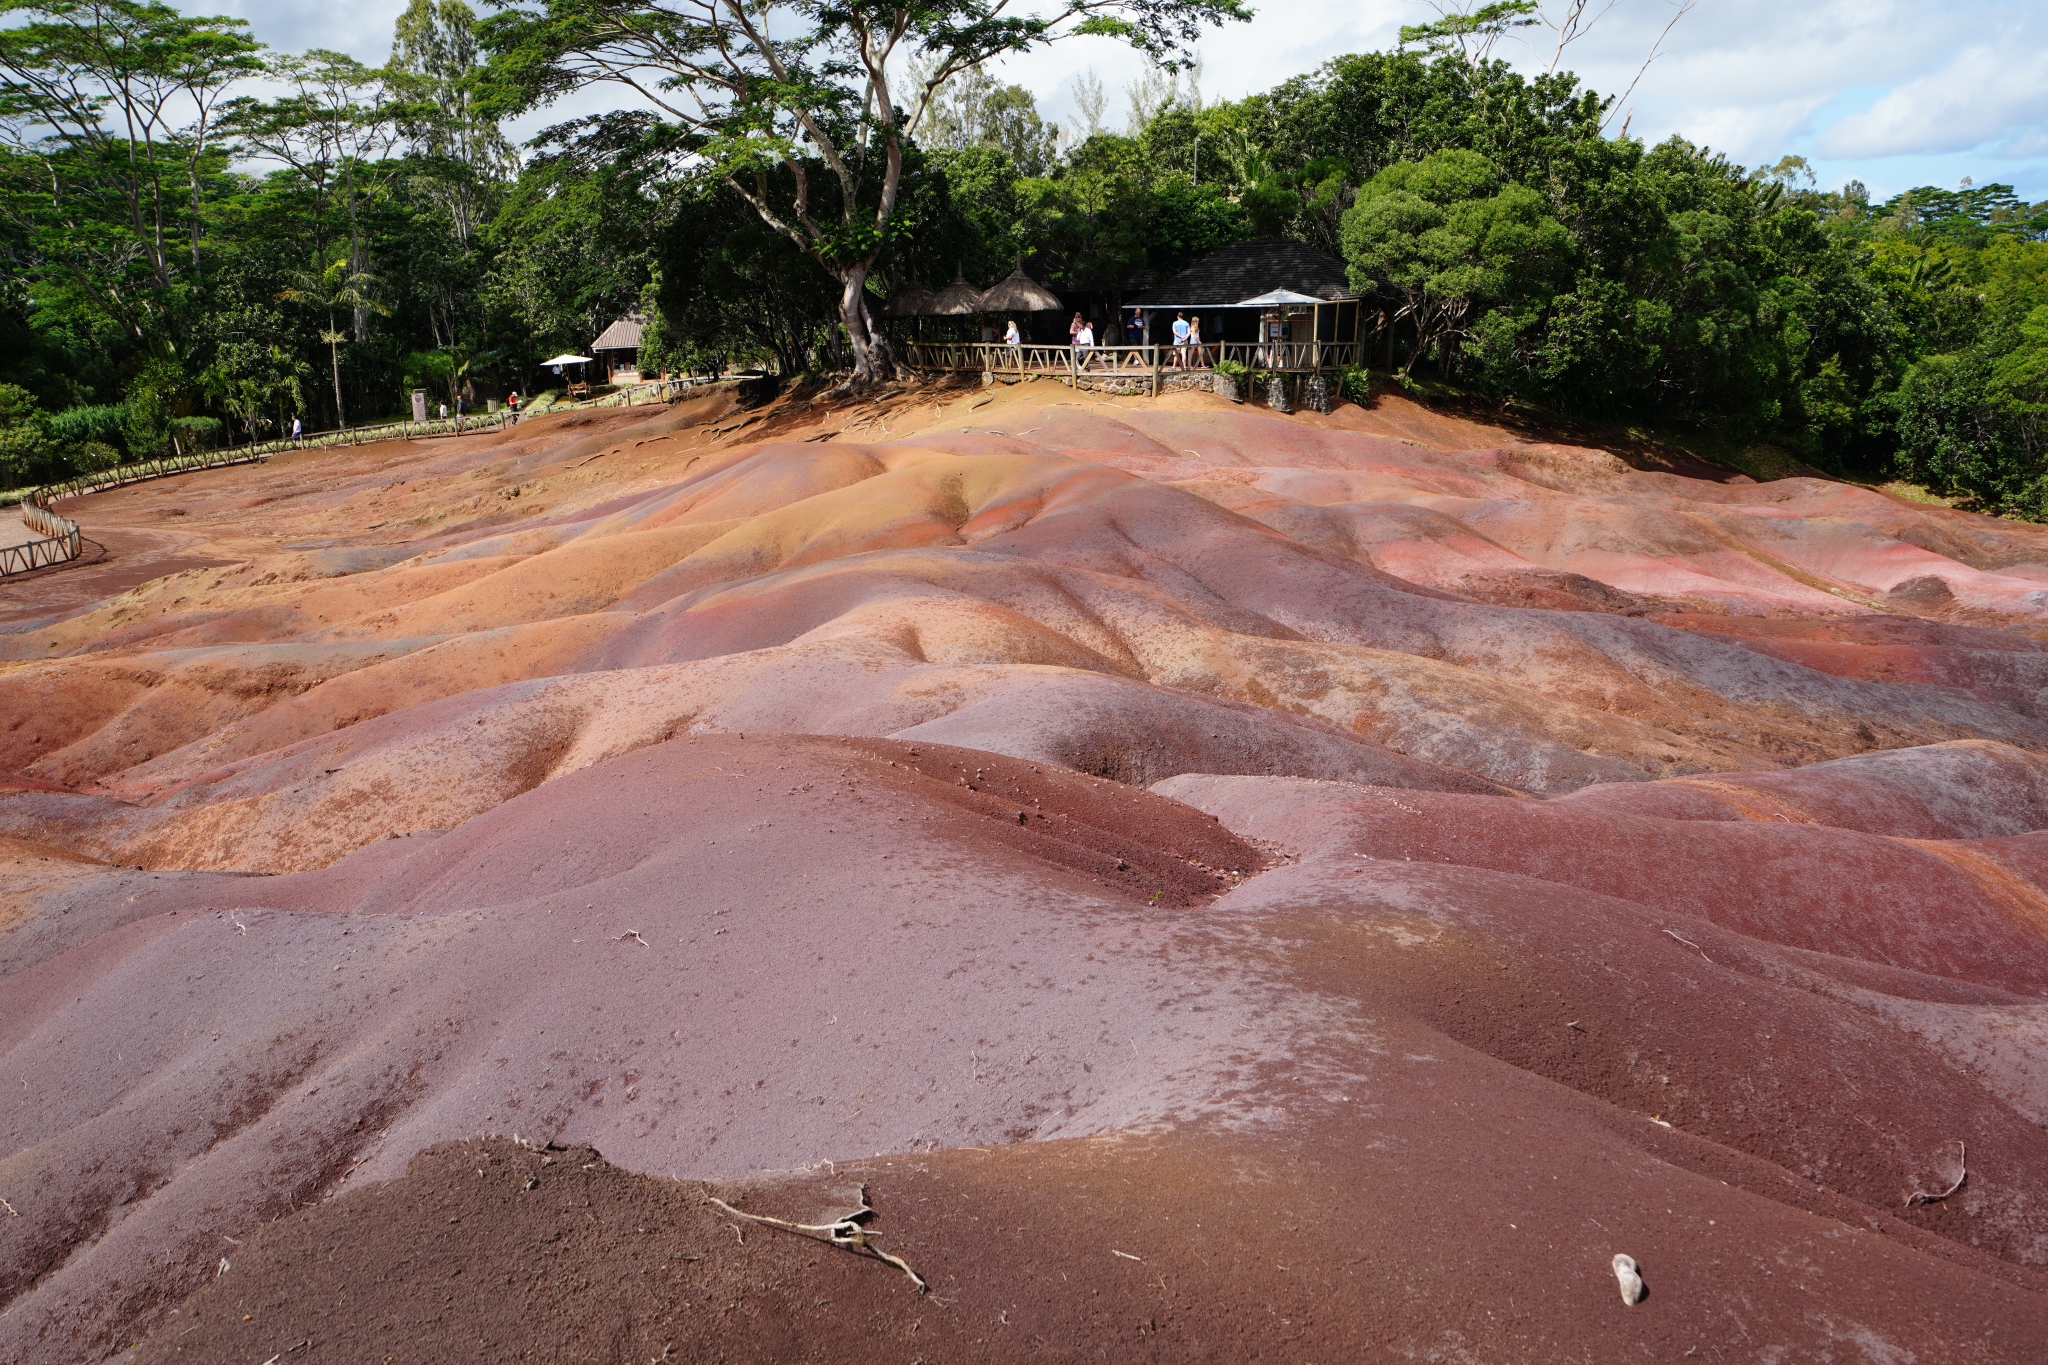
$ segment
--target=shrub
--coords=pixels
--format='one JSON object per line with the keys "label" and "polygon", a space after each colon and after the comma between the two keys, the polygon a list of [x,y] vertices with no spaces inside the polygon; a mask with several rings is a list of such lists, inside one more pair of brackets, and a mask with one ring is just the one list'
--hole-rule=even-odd
{"label": "shrub", "polygon": [[1248,373],[1247,367],[1242,363],[1231,359],[1220,358],[1212,366],[1214,373],[1227,376],[1241,383],[1245,380]]}
{"label": "shrub", "polygon": [[1371,384],[1369,372],[1362,367],[1348,366],[1340,369],[1333,387],[1336,393],[1345,400],[1361,406],[1367,406],[1371,400]]}
{"label": "shrub", "polygon": [[123,403],[72,407],[54,413],[47,419],[50,440],[59,447],[68,447],[88,442],[113,443],[121,437],[127,421],[127,409]]}
{"label": "shrub", "polygon": [[224,432],[223,422],[215,418],[203,416],[173,418],[168,425],[186,454],[213,449],[221,443]]}
{"label": "shrub", "polygon": [[116,466],[121,462],[121,452],[111,445],[98,441],[87,441],[70,446],[64,453],[64,461],[72,475],[93,473]]}
{"label": "shrub", "polygon": [[11,487],[21,484],[47,452],[49,419],[38,409],[33,395],[18,386],[0,384],[0,481]]}
{"label": "shrub", "polygon": [[126,419],[124,433],[128,450],[139,459],[156,458],[169,453],[171,415],[163,396],[154,389],[141,389],[132,393],[124,406]]}

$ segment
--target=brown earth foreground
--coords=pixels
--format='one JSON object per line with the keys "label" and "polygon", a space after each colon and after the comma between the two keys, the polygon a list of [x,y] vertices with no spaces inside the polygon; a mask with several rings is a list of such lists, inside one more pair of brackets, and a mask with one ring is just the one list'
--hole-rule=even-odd
{"label": "brown earth foreground", "polygon": [[[311,453],[135,486],[65,505],[105,553],[0,592],[0,1360],[177,1362],[1211,1360],[2041,1362],[2048,1343],[2048,532],[1810,477],[1761,484],[1680,459],[1547,442],[1396,399],[1291,419],[1194,395],[1113,402],[1040,384],[738,410],[729,391],[672,407],[546,416],[499,435]],[[863,1249],[751,1220],[829,1226],[866,1202]],[[1633,1256],[1649,1295],[1625,1304],[1611,1263]]]}

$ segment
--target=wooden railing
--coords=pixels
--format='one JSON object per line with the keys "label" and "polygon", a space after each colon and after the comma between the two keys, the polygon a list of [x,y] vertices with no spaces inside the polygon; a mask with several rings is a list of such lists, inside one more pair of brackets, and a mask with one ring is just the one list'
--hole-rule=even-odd
{"label": "wooden railing", "polygon": [[63,499],[106,490],[141,481],[194,470],[249,462],[261,458],[238,449],[197,453],[110,467],[55,484],[29,489],[20,496],[22,521],[32,530],[41,532],[41,538],[0,549],[0,578],[75,560],[84,552],[79,524],[55,512],[51,505]]}
{"label": "wooden railing", "polygon": [[32,489],[22,498],[22,519],[29,529],[41,532],[41,537],[16,546],[0,547],[0,576],[22,573],[74,560],[82,554],[82,536],[78,524],[51,511],[46,505],[45,489]]}
{"label": "wooden railing", "polygon": [[1066,345],[908,342],[902,349],[907,364],[924,369],[989,372],[999,375],[1080,376],[1106,374],[1131,376],[1212,370],[1218,361],[1228,360],[1249,370],[1303,373],[1339,369],[1357,363],[1359,348],[1355,343],[1316,341],[1251,343],[1207,342],[1197,346],[1155,345],[1072,347]]}
{"label": "wooden railing", "polygon": [[587,405],[593,407],[612,406],[633,406],[642,403],[664,402],[687,395],[700,382],[687,378],[645,381],[623,386],[616,392],[589,401]]}

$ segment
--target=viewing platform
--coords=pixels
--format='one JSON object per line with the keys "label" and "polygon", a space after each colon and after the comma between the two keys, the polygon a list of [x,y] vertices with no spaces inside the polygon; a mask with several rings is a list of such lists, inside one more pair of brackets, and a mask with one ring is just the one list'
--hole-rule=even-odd
{"label": "viewing platform", "polygon": [[1177,388],[1206,387],[1219,362],[1229,361],[1249,372],[1306,375],[1333,372],[1359,363],[1359,345],[1354,342],[1317,341],[1249,343],[1220,341],[1193,345],[1133,345],[1081,347],[1035,344],[907,342],[901,345],[902,361],[919,370],[978,373],[990,376],[989,382],[1049,378],[1083,387],[1105,387],[1098,381],[1121,380],[1155,394]]}

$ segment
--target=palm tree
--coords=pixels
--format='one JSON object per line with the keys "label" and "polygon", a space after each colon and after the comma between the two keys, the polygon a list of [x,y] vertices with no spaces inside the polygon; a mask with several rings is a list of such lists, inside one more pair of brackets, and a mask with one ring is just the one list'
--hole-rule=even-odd
{"label": "palm tree", "polygon": [[338,347],[349,335],[335,326],[336,312],[366,310],[388,317],[389,311],[372,295],[379,281],[367,271],[352,270],[346,252],[340,252],[324,264],[316,256],[313,269],[293,273],[293,286],[279,293],[279,299],[325,311],[328,325],[320,333],[321,340],[329,345],[337,413],[337,427],[346,427],[338,363]]}

